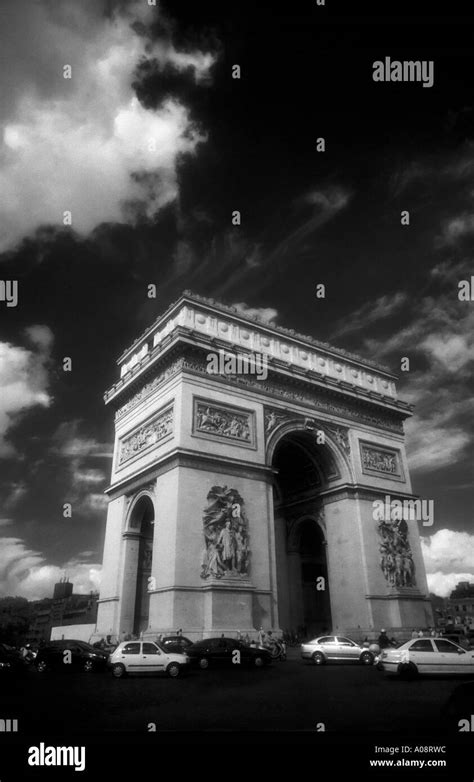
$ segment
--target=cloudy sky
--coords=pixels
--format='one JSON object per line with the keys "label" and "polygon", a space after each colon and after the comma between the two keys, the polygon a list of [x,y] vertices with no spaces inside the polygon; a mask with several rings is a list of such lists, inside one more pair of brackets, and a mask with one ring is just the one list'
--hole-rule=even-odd
{"label": "cloudy sky", "polygon": [[[400,376],[400,396],[416,405],[416,414],[405,429],[415,492],[435,502],[435,525],[421,531],[430,587],[443,596],[461,579],[474,580],[474,423],[473,419],[474,303],[458,300],[458,282],[474,275],[474,72],[468,33],[453,21],[432,25],[403,18],[382,21],[360,8],[357,18],[310,2],[279,12],[270,2],[229,4],[95,0],[2,0],[0,17],[0,255],[3,280],[19,280],[18,307],[0,307],[0,594],[35,598],[51,594],[52,584],[66,571],[79,592],[98,587],[107,505],[103,494],[111,469],[113,417],[104,413],[102,393],[116,378],[115,358],[186,287],[386,364]],[[385,58],[434,60],[434,85],[373,83],[372,62]],[[63,502],[73,503],[73,518],[62,518]],[[231,212],[241,210],[242,225],[231,226]],[[315,298],[316,284],[326,285],[326,300]],[[148,284],[157,284],[157,300],[147,299]],[[410,357],[410,372],[400,372],[401,357]],[[62,372],[64,356],[72,358],[72,373]],[[234,64],[241,65],[241,79],[231,79]],[[325,138],[325,153],[316,150],[316,138]],[[409,226],[400,223],[403,210],[409,211]]]}

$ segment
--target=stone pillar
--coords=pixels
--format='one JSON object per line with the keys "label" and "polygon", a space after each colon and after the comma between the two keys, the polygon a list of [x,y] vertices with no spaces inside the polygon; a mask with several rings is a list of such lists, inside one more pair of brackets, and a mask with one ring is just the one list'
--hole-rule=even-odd
{"label": "stone pillar", "polygon": [[288,552],[288,572],[289,594],[290,615],[291,627],[287,629],[291,631],[296,631],[299,626],[304,624],[303,605],[303,595],[301,573],[301,558],[299,552],[293,550]]}
{"label": "stone pillar", "polygon": [[123,495],[109,502],[107,513],[107,522],[100,593],[96,630],[92,640],[98,640],[107,635],[116,636],[120,633],[119,620],[119,596],[121,589],[121,566],[122,550],[124,542],[122,535],[125,513],[126,499]]}
{"label": "stone pillar", "polygon": [[123,557],[122,576],[120,596],[119,632],[122,638],[122,633],[128,634],[133,632],[137,583],[137,573],[139,553],[140,537],[140,533],[135,531],[128,531],[123,534]]}

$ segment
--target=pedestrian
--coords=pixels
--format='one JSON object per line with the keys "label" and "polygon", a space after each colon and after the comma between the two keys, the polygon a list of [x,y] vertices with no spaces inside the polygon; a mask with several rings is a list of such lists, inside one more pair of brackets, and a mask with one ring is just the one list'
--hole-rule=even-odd
{"label": "pedestrian", "polygon": [[424,637],[424,631],[420,628],[417,635],[418,635],[419,639],[420,638]]}
{"label": "pedestrian", "polygon": [[411,634],[411,638],[414,639],[418,637],[418,633],[416,629],[414,628]]}
{"label": "pedestrian", "polygon": [[259,646],[263,646],[265,642],[266,635],[264,631],[262,625],[258,633],[258,638]]}
{"label": "pedestrian", "polygon": [[390,641],[386,633],[386,629],[381,629],[380,636],[379,634],[378,640],[378,644],[380,648],[380,649],[384,649],[390,646]]}

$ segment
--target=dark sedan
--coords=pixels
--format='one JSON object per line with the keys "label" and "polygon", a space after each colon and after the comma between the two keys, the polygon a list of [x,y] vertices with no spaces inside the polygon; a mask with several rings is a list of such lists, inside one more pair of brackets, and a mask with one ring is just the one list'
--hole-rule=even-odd
{"label": "dark sedan", "polygon": [[0,643],[0,675],[16,673],[23,673],[26,669],[26,664],[19,651],[14,648],[4,643]]}
{"label": "dark sedan", "polygon": [[223,637],[225,638],[212,638],[200,640],[187,648],[186,653],[190,658],[192,664],[198,665],[201,669],[205,669],[212,665],[213,666],[251,665],[257,667],[262,667],[270,664],[272,660],[270,652],[265,649],[248,647],[238,640]]}
{"label": "dark sedan", "polygon": [[175,635],[170,635],[168,636],[164,636],[158,643],[161,648],[167,653],[182,654],[186,654],[188,649],[193,645],[193,642],[189,639],[183,636]]}
{"label": "dark sedan", "polygon": [[44,672],[50,670],[59,670],[67,672],[81,670],[87,672],[94,670],[105,669],[108,659],[107,653],[93,647],[89,644],[85,642],[76,640],[63,640],[59,641],[51,641],[39,649],[37,656],[34,662],[38,672]]}

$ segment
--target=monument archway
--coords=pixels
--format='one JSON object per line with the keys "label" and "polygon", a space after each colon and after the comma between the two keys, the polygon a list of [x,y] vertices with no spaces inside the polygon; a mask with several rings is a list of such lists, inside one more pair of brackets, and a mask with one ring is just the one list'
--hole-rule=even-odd
{"label": "monument archway", "polygon": [[105,395],[106,404],[115,411],[115,435],[97,634],[143,633],[151,638],[180,629],[191,639],[239,632],[255,636],[261,626],[276,631],[305,628],[309,634],[326,628],[359,639],[384,627],[398,637],[433,622],[416,518],[393,520],[387,503],[413,501],[404,441],[403,421],[413,413],[409,405],[397,398],[396,377],[385,367],[293,331],[262,322],[218,302],[185,292],[119,357],[119,377]]}
{"label": "monument archway", "polygon": [[275,474],[273,497],[275,531],[279,622],[281,628],[302,636],[313,636],[332,631],[332,617],[327,555],[327,542],[323,499],[325,491],[349,469],[344,457],[323,430],[315,428],[308,419],[305,423],[298,422],[288,423],[276,428],[268,444],[268,451]]}

